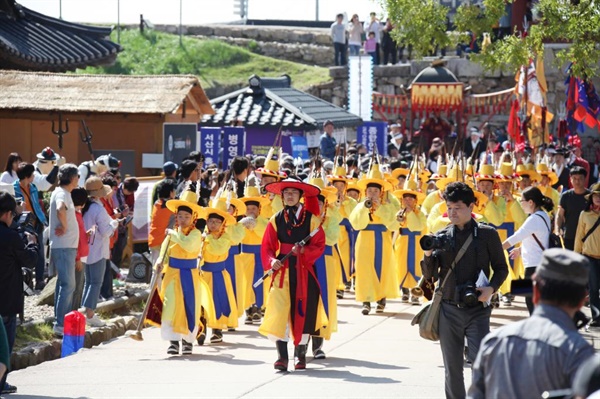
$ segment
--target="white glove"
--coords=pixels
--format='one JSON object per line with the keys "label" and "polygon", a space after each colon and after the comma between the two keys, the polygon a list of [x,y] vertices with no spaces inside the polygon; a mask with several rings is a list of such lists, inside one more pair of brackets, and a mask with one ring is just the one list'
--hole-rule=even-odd
{"label": "white glove", "polygon": [[60,167],[61,166],[65,164],[66,162],[66,158],[62,156],[60,156],[56,162],[56,165]]}
{"label": "white glove", "polygon": [[117,228],[119,224],[119,220],[117,219],[112,219],[110,223],[110,225],[113,229],[117,229]]}

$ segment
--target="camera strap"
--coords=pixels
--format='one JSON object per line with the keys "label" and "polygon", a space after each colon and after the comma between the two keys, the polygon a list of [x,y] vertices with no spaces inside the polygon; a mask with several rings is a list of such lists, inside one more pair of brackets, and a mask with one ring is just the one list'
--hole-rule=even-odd
{"label": "camera strap", "polygon": [[470,234],[469,236],[458,252],[450,267],[450,271],[448,272],[440,286],[440,290],[442,290],[446,283],[449,277],[452,273],[457,263],[461,260],[463,256],[466,252],[473,240],[473,234]]}

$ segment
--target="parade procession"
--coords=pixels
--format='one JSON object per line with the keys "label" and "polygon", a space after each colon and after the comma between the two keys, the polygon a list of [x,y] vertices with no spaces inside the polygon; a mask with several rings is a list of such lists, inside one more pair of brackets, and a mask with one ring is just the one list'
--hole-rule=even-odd
{"label": "parade procession", "polygon": [[135,397],[318,398],[600,398],[600,70],[600,6],[597,0],[362,0],[301,2],[285,0],[172,1],[168,0],[86,1],[0,0],[0,157],[6,161],[0,187],[0,398],[131,398]]}

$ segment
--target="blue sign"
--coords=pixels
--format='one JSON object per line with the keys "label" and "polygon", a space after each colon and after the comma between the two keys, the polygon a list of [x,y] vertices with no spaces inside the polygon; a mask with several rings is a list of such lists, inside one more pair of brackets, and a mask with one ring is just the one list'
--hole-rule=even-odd
{"label": "blue sign", "polygon": [[306,160],[310,159],[308,150],[308,146],[306,137],[300,136],[290,136],[292,151],[292,156],[294,159],[301,158],[302,160]]}
{"label": "blue sign", "polygon": [[235,157],[244,155],[246,134],[244,127],[224,127],[223,148],[223,169],[227,169]]}
{"label": "blue sign", "polygon": [[369,153],[372,153],[374,147],[376,144],[378,153],[383,156],[387,156],[387,137],[388,133],[387,130],[388,126],[387,122],[364,122],[364,124],[359,127],[357,131],[357,142],[363,144],[367,149]]}
{"label": "blue sign", "polygon": [[214,163],[219,165],[220,158],[219,154],[221,133],[221,128],[209,127],[200,127],[200,151],[205,157],[204,163],[204,167]]}

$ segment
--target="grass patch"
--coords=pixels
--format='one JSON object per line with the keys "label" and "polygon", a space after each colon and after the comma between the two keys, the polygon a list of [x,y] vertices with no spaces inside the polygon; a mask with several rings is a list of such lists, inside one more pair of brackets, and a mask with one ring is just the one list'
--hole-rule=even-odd
{"label": "grass patch", "polygon": [[20,350],[33,343],[42,342],[46,342],[52,340],[53,336],[53,329],[52,325],[48,324],[36,324],[36,325],[26,328],[19,326],[17,330],[14,348],[14,352]]}
{"label": "grass patch", "polygon": [[[177,74],[192,74],[198,76],[205,88],[221,85],[246,84],[249,77],[254,74],[264,77],[276,77],[285,74],[291,75],[293,87],[304,89],[312,85],[330,81],[328,68],[305,65],[276,59],[256,54],[249,50],[214,40],[206,40],[183,36],[183,44],[179,45],[179,36],[147,29],[143,34],[136,30],[123,30],[121,34],[121,44],[125,50],[118,55],[115,65],[104,67],[89,67],[76,73],[101,74],[146,75]],[[111,39],[116,42],[116,32],[112,33]]]}

